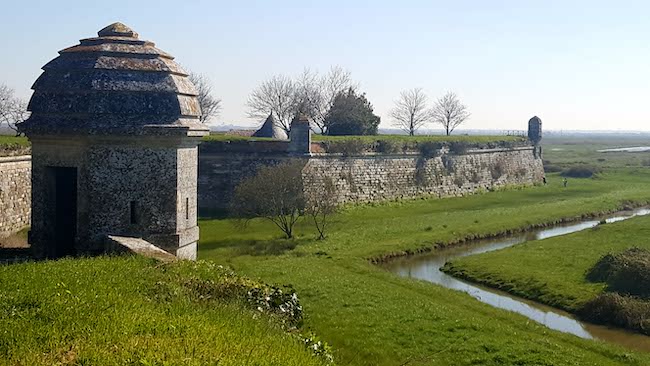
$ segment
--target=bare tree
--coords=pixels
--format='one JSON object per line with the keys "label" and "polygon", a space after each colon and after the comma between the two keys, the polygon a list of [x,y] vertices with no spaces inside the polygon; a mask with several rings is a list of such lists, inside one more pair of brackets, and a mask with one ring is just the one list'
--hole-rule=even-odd
{"label": "bare tree", "polygon": [[0,125],[5,124],[18,134],[17,124],[22,122],[29,117],[29,113],[27,110],[27,103],[25,100],[15,97],[15,91],[4,84],[0,84]]}
{"label": "bare tree", "polygon": [[198,74],[191,72],[189,76],[190,81],[195,85],[198,93],[198,99],[202,114],[199,120],[203,123],[207,123],[211,119],[218,116],[222,107],[222,100],[213,96],[212,84],[208,77],[203,74]]}
{"label": "bare tree", "polygon": [[471,115],[464,104],[461,103],[456,94],[452,92],[448,92],[442,97],[437,100],[432,110],[433,121],[442,125],[445,130],[447,136],[449,136],[453,130],[467,120]]}
{"label": "bare tree", "polygon": [[294,81],[290,78],[284,75],[276,75],[265,81],[249,95],[247,103],[249,117],[261,120],[267,118],[269,114],[272,114],[277,124],[289,135],[291,121],[295,115],[299,102]]}
{"label": "bare tree", "polygon": [[303,162],[296,160],[269,167],[261,167],[255,176],[245,179],[236,187],[231,204],[232,213],[237,217],[242,225],[246,225],[250,219],[258,217],[265,218],[277,226],[285,235],[289,239],[293,237],[293,229],[305,206],[302,175]]}
{"label": "bare tree", "polygon": [[319,234],[319,240],[325,239],[325,232],[331,215],[337,212],[338,205],[337,192],[335,185],[330,177],[325,177],[322,189],[319,189],[309,195],[306,204],[306,213],[313,221]]}
{"label": "bare tree", "polygon": [[395,106],[390,112],[391,117],[394,119],[395,123],[399,128],[413,136],[418,129],[431,121],[431,112],[427,107],[427,97],[421,88],[415,88],[405,91],[401,91],[399,99],[395,102]]}
{"label": "bare tree", "polygon": [[339,66],[334,66],[330,68],[329,72],[321,77],[319,81],[319,88],[320,94],[312,110],[313,110],[312,115],[313,123],[324,135],[327,131],[327,126],[325,123],[325,118],[328,112],[331,108],[337,95],[351,89],[357,89],[358,85],[352,81],[351,73]]}

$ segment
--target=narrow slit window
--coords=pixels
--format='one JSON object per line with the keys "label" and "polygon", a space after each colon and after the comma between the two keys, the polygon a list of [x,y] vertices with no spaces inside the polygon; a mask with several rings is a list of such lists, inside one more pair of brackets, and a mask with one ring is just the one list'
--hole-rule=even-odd
{"label": "narrow slit window", "polygon": [[189,198],[186,198],[185,206],[186,220],[189,220]]}
{"label": "narrow slit window", "polygon": [[130,201],[130,224],[138,224],[138,218],[137,205],[137,201]]}

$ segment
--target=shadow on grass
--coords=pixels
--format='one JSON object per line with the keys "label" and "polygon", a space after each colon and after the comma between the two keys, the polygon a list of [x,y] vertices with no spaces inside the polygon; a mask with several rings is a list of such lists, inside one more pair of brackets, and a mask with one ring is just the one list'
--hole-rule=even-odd
{"label": "shadow on grass", "polygon": [[201,244],[201,250],[211,250],[221,248],[233,248],[238,255],[265,256],[278,256],[284,254],[289,251],[294,250],[297,246],[305,244],[313,240],[308,238],[301,238],[299,239],[280,239],[258,240],[246,240],[238,239],[215,241]]}

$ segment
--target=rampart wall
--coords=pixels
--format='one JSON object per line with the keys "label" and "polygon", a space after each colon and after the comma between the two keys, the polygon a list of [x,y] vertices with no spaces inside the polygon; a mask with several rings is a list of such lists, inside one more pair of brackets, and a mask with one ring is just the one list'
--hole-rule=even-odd
{"label": "rampart wall", "polygon": [[[292,159],[299,159],[305,163],[303,174],[306,194],[321,189],[328,179],[336,186],[340,202],[366,202],[401,199],[411,199],[426,196],[440,197],[459,196],[510,185],[529,185],[541,182],[544,175],[539,148],[531,145],[503,148],[477,148],[458,153],[452,153],[444,149],[433,157],[425,157],[417,152],[406,152],[394,154],[368,153],[349,155],[322,152],[296,156],[287,153],[287,142],[264,142],[259,144],[235,145],[209,144],[201,145],[199,156],[198,191],[198,206],[202,214],[226,211],[235,188],[245,177],[255,174],[260,166],[274,165]],[[31,188],[31,156],[15,156],[11,157],[0,157],[0,236],[6,236],[30,224]],[[318,151],[316,145],[312,151]]]}
{"label": "rampart wall", "polygon": [[5,237],[29,225],[30,224],[31,202],[31,156],[27,155],[25,156],[18,156],[0,157],[0,237]]}
{"label": "rampart wall", "polygon": [[268,149],[235,149],[227,151],[204,146],[208,148],[200,148],[198,193],[199,208],[204,214],[227,209],[235,187],[243,178],[254,174],[259,166],[272,165],[291,159],[302,159],[305,163],[303,174],[306,194],[322,188],[328,179],[337,187],[339,202],[367,202],[400,199],[411,199],[426,196],[442,197],[467,195],[482,190],[489,190],[508,185],[530,185],[541,182],[544,175],[540,149],[531,145],[503,148],[477,148],[454,154],[444,148],[433,157],[425,157],[417,152],[406,152],[395,154],[365,153],[353,155],[314,153],[309,156],[291,156],[285,152]]}

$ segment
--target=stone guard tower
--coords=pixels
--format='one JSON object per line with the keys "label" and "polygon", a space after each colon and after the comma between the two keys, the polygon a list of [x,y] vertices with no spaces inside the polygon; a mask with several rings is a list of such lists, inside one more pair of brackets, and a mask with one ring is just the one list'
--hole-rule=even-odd
{"label": "stone guard tower", "polygon": [[60,55],[43,67],[44,72],[33,85],[34,92],[28,108],[33,114],[19,127],[32,141],[32,224],[30,239],[35,256],[53,258],[69,255],[102,253],[107,250],[107,235],[139,237],[179,257],[192,259],[196,257],[196,245],[199,235],[197,223],[197,183],[198,145],[208,129],[199,122],[200,111],[196,89],[170,55],[156,48],[152,42],[139,40],[137,33],[121,23],[114,23],[99,31],[98,37],[80,40],[80,44],[60,51]]}
{"label": "stone guard tower", "polygon": [[542,158],[542,148],[540,144],[542,137],[542,122],[540,118],[535,116],[529,120],[528,125],[528,138],[534,145],[534,154],[535,158]]}

